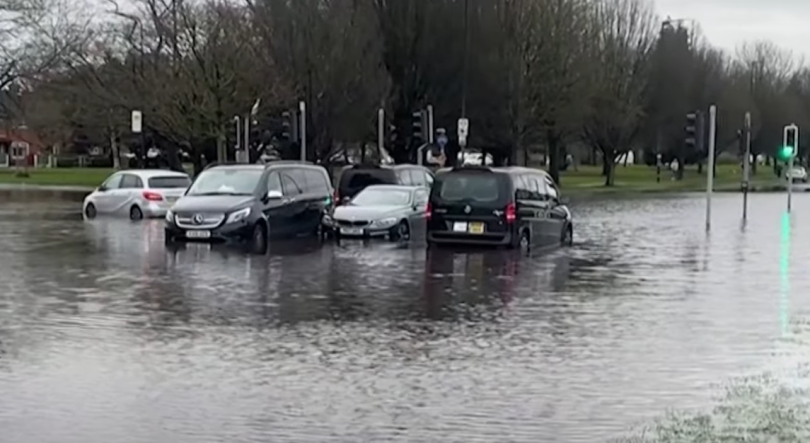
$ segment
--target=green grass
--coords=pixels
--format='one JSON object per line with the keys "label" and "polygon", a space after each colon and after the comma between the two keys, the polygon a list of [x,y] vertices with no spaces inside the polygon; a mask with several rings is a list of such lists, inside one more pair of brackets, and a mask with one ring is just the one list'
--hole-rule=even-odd
{"label": "green grass", "polygon": [[[672,180],[672,173],[667,169],[662,169],[660,183],[656,181],[656,168],[640,165],[629,165],[625,167],[617,164],[616,169],[615,183],[614,187],[605,187],[600,167],[588,166],[580,166],[577,171],[570,170],[562,173],[561,186],[566,193],[628,193],[651,192],[679,192],[704,191],[706,186],[706,175],[697,173],[696,167],[690,166],[685,172],[683,181]],[[28,177],[18,177],[14,168],[0,170],[0,183],[64,186],[79,186],[96,187],[114,171],[109,168],[80,168],[28,169]],[[740,173],[738,165],[718,165],[715,181],[715,191],[737,191],[740,187]],[[768,167],[762,167],[752,181],[752,187],[762,190],[774,189],[779,183]]]}
{"label": "green grass", "polygon": [[95,187],[102,183],[114,170],[110,168],[58,168],[50,169],[42,168],[34,169],[32,168],[27,170],[28,177],[24,177],[18,176],[17,171],[13,168],[7,169],[0,169],[0,183],[5,184],[25,184],[59,186],[80,186]]}
{"label": "green grass", "polygon": [[[577,171],[570,170],[562,173],[561,178],[561,187],[564,191],[576,193],[619,192],[682,192],[705,191],[706,187],[706,173],[698,174],[696,167],[690,166],[684,172],[684,177],[681,181],[673,180],[673,173],[668,169],[662,167],[660,183],[656,181],[656,168],[642,165],[616,165],[614,187],[604,187],[605,180],[601,173],[601,167],[587,166],[580,166]],[[741,174],[739,166],[735,165],[718,165],[713,187],[717,191],[736,191],[740,190]],[[763,189],[771,189],[778,186],[779,182],[768,168],[762,167],[751,181],[752,188]]]}

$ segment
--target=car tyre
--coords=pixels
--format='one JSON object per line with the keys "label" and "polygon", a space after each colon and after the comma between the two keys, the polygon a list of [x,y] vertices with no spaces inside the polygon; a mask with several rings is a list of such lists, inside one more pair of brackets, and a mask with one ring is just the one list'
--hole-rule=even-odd
{"label": "car tyre", "polygon": [[531,238],[528,229],[523,229],[520,233],[517,246],[521,253],[526,253],[530,252],[531,248]]}
{"label": "car tyre", "polygon": [[132,206],[130,209],[129,214],[129,218],[132,220],[142,220],[143,218],[143,213],[141,209],[137,206]]}
{"label": "car tyre", "polygon": [[561,245],[564,246],[572,246],[573,244],[573,229],[571,225],[567,225],[564,229],[561,238]]}
{"label": "car tyre", "polygon": [[85,217],[89,219],[94,219],[97,215],[97,211],[95,206],[93,203],[89,203],[85,208],[84,213]]}
{"label": "car tyre", "polygon": [[251,234],[249,246],[251,253],[258,255],[266,255],[268,248],[268,240],[266,227],[261,223],[257,223],[254,227]]}
{"label": "car tyre", "polygon": [[390,241],[406,241],[410,240],[410,227],[407,222],[403,220],[399,222],[396,226],[392,228],[389,234]]}

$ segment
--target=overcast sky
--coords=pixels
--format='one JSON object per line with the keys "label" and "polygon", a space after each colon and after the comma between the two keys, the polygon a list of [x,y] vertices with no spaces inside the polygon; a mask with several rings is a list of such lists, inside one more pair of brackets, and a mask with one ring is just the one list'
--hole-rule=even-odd
{"label": "overcast sky", "polygon": [[763,39],[770,40],[782,47],[792,50],[796,55],[810,56],[810,0],[655,0],[657,12],[663,17],[693,19],[699,22],[703,33],[712,44],[733,52],[735,47],[747,40],[756,40]]}

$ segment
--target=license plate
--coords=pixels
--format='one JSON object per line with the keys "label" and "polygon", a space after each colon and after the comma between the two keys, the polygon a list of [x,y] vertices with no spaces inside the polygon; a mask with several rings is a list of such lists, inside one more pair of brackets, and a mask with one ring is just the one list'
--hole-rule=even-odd
{"label": "license plate", "polygon": [[469,226],[469,232],[472,234],[483,234],[484,232],[484,224],[482,223],[470,223]]}
{"label": "license plate", "polygon": [[186,233],[186,237],[192,239],[207,239],[211,237],[211,231],[195,230],[193,231],[187,231]]}
{"label": "license plate", "polygon": [[363,233],[363,229],[361,228],[341,228],[339,233],[346,235],[362,235]]}
{"label": "license plate", "polygon": [[469,225],[465,222],[454,222],[453,227],[453,231],[456,232],[467,232],[468,226]]}

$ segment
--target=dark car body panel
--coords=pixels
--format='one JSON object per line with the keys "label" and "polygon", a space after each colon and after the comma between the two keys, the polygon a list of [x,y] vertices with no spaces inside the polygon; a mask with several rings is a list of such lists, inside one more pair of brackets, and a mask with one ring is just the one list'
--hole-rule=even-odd
{"label": "dark car body panel", "polygon": [[[570,213],[560,201],[558,190],[549,188],[554,184],[544,171],[526,168],[462,167],[440,170],[430,194],[431,211],[427,227],[427,238],[429,243],[452,243],[457,244],[515,246],[523,232],[528,232],[532,245],[545,246],[560,244],[565,229],[571,224]],[[515,217],[511,222],[507,220],[507,209],[511,204]],[[446,190],[452,186],[458,186],[452,193]]]}
{"label": "dark car body panel", "polygon": [[388,185],[421,186],[429,188],[433,181],[433,172],[428,168],[417,165],[404,164],[393,166],[363,165],[351,165],[343,168],[338,176],[336,186],[339,203],[352,198],[368,186],[375,185]]}
{"label": "dark car body panel", "polygon": [[[166,235],[179,241],[194,240],[187,235],[190,230],[207,230],[211,237],[200,240],[226,241],[243,240],[249,237],[257,224],[262,223],[266,226],[269,238],[286,238],[312,235],[318,232],[323,215],[331,210],[333,190],[327,173],[324,168],[306,163],[273,162],[265,165],[232,165],[219,167],[261,169],[263,173],[251,195],[184,195],[172,208],[173,220],[165,223]],[[227,222],[230,215],[249,207],[250,214],[243,219],[232,223]],[[281,198],[268,198],[268,191],[272,188],[281,191]],[[198,225],[193,224],[200,219],[205,221]]]}

